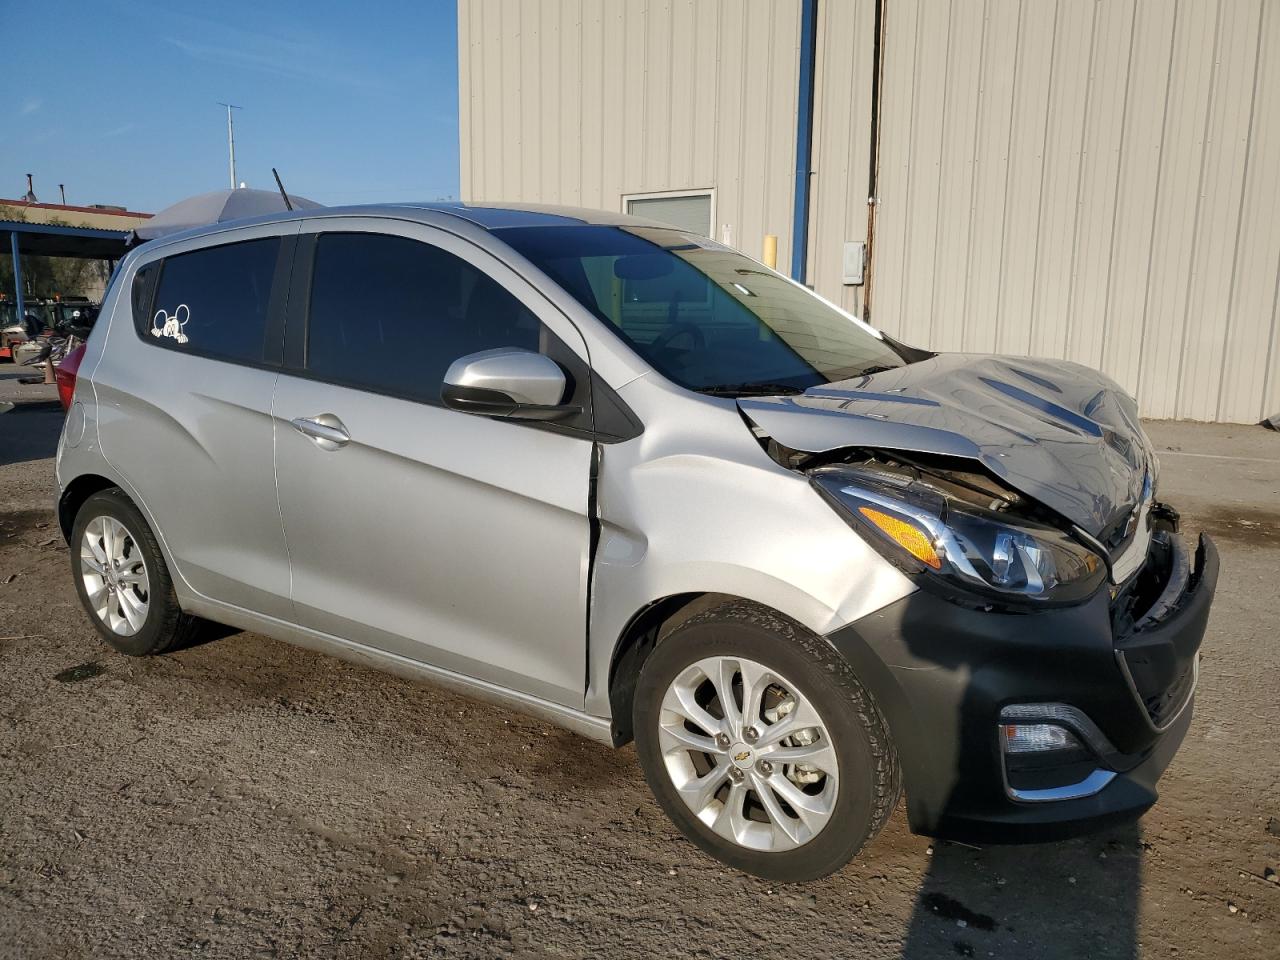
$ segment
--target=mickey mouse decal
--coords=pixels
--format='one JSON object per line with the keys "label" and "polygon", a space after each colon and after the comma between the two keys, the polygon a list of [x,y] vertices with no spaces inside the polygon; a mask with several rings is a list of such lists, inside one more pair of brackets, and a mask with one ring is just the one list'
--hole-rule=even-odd
{"label": "mickey mouse decal", "polygon": [[174,314],[170,315],[163,309],[158,310],[153,319],[151,334],[156,337],[170,337],[180,344],[186,344],[189,338],[183,333],[182,329],[190,319],[190,312],[187,304],[181,304],[176,309]]}

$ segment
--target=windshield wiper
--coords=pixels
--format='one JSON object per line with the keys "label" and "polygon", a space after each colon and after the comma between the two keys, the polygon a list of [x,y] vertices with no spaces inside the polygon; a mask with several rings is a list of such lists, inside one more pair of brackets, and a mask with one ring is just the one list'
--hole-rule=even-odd
{"label": "windshield wiper", "polygon": [[697,388],[697,392],[713,396],[727,397],[746,396],[760,396],[795,395],[804,393],[805,389],[792,384],[760,382],[758,383],[721,384]]}

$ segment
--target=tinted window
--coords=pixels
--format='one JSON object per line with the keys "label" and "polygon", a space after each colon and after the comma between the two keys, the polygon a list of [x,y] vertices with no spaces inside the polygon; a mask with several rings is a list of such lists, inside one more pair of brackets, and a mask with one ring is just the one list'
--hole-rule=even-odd
{"label": "tinted window", "polygon": [[438,404],[443,376],[453,360],[481,350],[512,346],[538,351],[543,347],[542,327],[536,317],[486,274],[450,253],[411,239],[374,234],[322,234],[316,246],[307,343],[307,369],[325,379]]}
{"label": "tinted window", "polygon": [[140,331],[145,334],[151,317],[150,304],[154,286],[154,281],[160,266],[156,263],[151,263],[138,269],[135,273],[132,285],[131,298],[132,314]]}
{"label": "tinted window", "polygon": [[813,294],[728,247],[679,231],[636,227],[572,226],[497,230],[502,239],[531,260],[626,341],[641,356],[666,377],[688,388],[721,393],[783,393],[854,377],[870,370],[901,365],[904,360],[889,344]]}
{"label": "tinted window", "polygon": [[141,318],[143,335],[154,336],[159,343],[181,350],[232,360],[255,363],[263,362],[264,340],[271,289],[281,239],[271,238],[202,249],[164,259],[149,318]]}

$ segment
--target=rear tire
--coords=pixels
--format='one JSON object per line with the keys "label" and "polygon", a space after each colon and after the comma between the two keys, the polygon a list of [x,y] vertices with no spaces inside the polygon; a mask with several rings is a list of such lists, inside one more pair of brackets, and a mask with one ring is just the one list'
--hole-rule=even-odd
{"label": "rear tire", "polygon": [[110,488],[91,495],[79,508],[72,529],[70,556],[77,593],[96,630],[113,649],[130,656],[158,655],[190,641],[202,621],[181,611],[159,544],[142,514],[119,488]]}
{"label": "rear tire", "polygon": [[[841,868],[884,826],[902,793],[899,763],[882,714],[847,664],[823,639],[773,611],[750,602],[731,601],[690,618],[659,643],[642,668],[634,700],[634,736],[645,777],[660,805],[680,830],[701,849],[730,866],[775,881],[796,882],[820,878]],[[721,690],[731,690],[729,710],[721,706]]]}

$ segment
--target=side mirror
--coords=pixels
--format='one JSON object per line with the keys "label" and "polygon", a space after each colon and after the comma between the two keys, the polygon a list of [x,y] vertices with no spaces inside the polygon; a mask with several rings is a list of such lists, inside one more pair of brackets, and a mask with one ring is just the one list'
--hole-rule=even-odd
{"label": "side mirror", "polygon": [[566,376],[558,364],[545,355],[514,347],[503,347],[467,355],[453,362],[445,374],[441,395],[444,406],[460,412],[517,419],[555,420],[581,412],[581,406],[562,404],[567,388]]}

